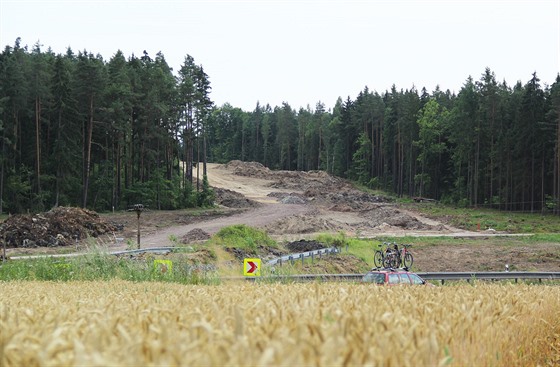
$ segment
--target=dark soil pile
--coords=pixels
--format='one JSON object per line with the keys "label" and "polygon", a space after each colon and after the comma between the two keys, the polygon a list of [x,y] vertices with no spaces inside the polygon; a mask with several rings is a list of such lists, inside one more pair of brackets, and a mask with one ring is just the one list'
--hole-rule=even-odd
{"label": "dark soil pile", "polygon": [[413,230],[428,230],[433,228],[433,226],[420,222],[418,219],[393,207],[379,207],[374,210],[364,213],[364,217],[375,227],[380,226],[387,225],[404,229]]}
{"label": "dark soil pile", "polygon": [[258,246],[256,250],[238,248],[226,247],[225,250],[230,253],[234,255],[236,259],[241,260],[246,258],[250,258],[257,257],[266,260],[282,256],[288,254],[284,251],[282,249],[268,246]]}
{"label": "dark soil pile", "polygon": [[261,206],[258,202],[248,199],[244,195],[231,190],[213,187],[215,195],[215,203],[226,207],[233,208],[249,208]]}
{"label": "dark soil pile", "polygon": [[181,242],[186,244],[196,242],[204,241],[210,239],[210,234],[199,228],[196,228],[190,231],[181,238]]}
{"label": "dark soil pile", "polygon": [[297,196],[287,196],[282,199],[279,201],[283,204],[305,204],[306,202],[305,200]]}
{"label": "dark soil pile", "polygon": [[266,167],[260,163],[256,162],[245,162],[237,160],[233,160],[224,165],[225,168],[232,171],[235,175],[251,177],[265,178],[269,176],[271,172],[269,168]]}
{"label": "dark soil pile", "polygon": [[73,245],[75,242],[88,237],[97,237],[101,235],[114,232],[117,230],[115,226],[106,222],[95,212],[85,209],[69,207],[57,207],[48,212],[39,214],[24,214],[11,216],[4,222],[0,226],[0,240],[5,241],[7,248],[14,248],[49,247]]}
{"label": "dark soil pile", "polygon": [[369,204],[389,203],[393,200],[384,196],[371,194],[358,191],[353,189],[339,190],[335,192],[330,192],[327,190],[319,189],[306,190],[304,194],[308,199],[335,205],[343,205],[353,210],[362,210]]}
{"label": "dark soil pile", "polygon": [[245,259],[246,258],[252,258],[256,256],[256,252],[254,250],[248,249],[244,249],[232,247],[226,247],[225,250],[230,253],[234,255],[236,259],[241,260]]}
{"label": "dark soil pile", "polygon": [[285,204],[305,204],[308,202],[307,201],[303,195],[298,193],[288,193],[276,192],[272,192],[267,195],[269,197],[273,197],[278,199],[280,203]]}
{"label": "dark soil pile", "polygon": [[269,235],[281,235],[285,233],[296,233],[301,234],[321,232],[336,232],[344,229],[343,224],[337,221],[333,221],[323,218],[319,218],[309,213],[305,215],[295,215],[283,218],[273,223],[267,225],[263,228],[268,232]]}
{"label": "dark soil pile", "polygon": [[298,241],[291,242],[287,244],[286,243],[286,247],[290,252],[294,253],[298,253],[312,251],[325,248],[324,244],[316,241],[310,240],[300,240]]}

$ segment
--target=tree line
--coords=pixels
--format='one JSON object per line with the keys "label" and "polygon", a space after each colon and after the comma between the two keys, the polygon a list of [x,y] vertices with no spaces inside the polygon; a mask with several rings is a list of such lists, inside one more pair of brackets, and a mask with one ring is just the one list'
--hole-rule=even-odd
{"label": "tree line", "polygon": [[0,212],[40,211],[58,205],[84,206],[97,210],[123,209],[139,202],[157,209],[171,209],[210,204],[212,195],[206,175],[206,162],[225,162],[235,159],[260,162],[274,169],[299,170],[324,170],[335,175],[349,178],[374,189],[388,190],[400,196],[425,197],[465,206],[487,206],[514,211],[552,211],[559,214],[560,176],[560,77],[550,86],[542,86],[535,72],[525,84],[518,82],[512,86],[497,81],[494,73],[487,68],[478,79],[468,77],[458,93],[396,88],[380,93],[365,88],[354,98],[339,99],[331,110],[320,101],[313,107],[294,109],[287,103],[274,107],[257,104],[252,112],[226,104],[215,107],[210,98],[211,89],[208,74],[188,54],[175,74],[162,54],[125,57],[119,50],[108,61],[85,50],[75,54],[69,47],[65,54],[56,54],[36,43],[30,50],[17,39],[13,47],[7,45],[0,56]]}
{"label": "tree line", "polygon": [[437,89],[430,94],[425,88],[419,91],[415,88],[399,90],[394,86],[382,94],[365,88],[354,98],[339,99],[331,112],[320,102],[313,108],[292,109],[287,102],[275,107],[257,105],[253,111],[246,112],[226,104],[213,110],[208,120],[209,160],[220,162],[237,159],[261,162],[271,168],[293,170],[325,170],[335,175],[352,179],[371,188],[388,190],[400,196],[431,198],[462,206],[484,206],[514,211],[542,211],[560,213],[559,201],[560,187],[560,75],[551,86],[542,86],[535,72],[525,84],[518,82],[512,86],[497,81],[494,73],[488,67],[477,80],[469,76],[457,94]]}
{"label": "tree line", "polygon": [[196,151],[205,149],[203,122],[211,110],[213,104],[209,97],[211,89],[209,79],[202,66],[196,64],[189,54],[175,77],[161,52],[152,58],[145,52],[139,57],[132,55],[127,60],[120,50],[108,61],[85,50],[75,54],[69,47],[65,54],[55,54],[50,49],[43,51],[37,42],[30,50],[17,39],[13,47],[7,46],[0,55],[0,212],[40,211],[54,206],[65,205],[88,207],[98,210],[124,209],[138,202],[156,209],[171,209],[209,204],[212,200],[212,193],[204,176],[206,163],[194,178],[191,168],[194,164]]}

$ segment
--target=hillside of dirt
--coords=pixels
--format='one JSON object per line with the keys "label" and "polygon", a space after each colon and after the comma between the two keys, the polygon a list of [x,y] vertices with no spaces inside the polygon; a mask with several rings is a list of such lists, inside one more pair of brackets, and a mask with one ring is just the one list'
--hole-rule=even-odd
{"label": "hillside of dirt", "polygon": [[[335,233],[341,231],[351,234],[359,233],[369,235],[415,233],[461,232],[461,230],[449,228],[440,223],[435,223],[398,208],[390,197],[366,193],[357,189],[348,181],[328,174],[322,171],[273,171],[259,163],[251,162],[232,161],[223,165],[210,165],[209,178],[212,185],[220,191],[225,190],[235,191],[249,198],[254,202],[264,204],[276,203],[288,206],[303,206],[309,209],[301,213],[289,213],[289,209],[277,208],[285,214],[278,215],[277,219],[268,223],[257,224],[275,236],[307,235],[326,232]],[[245,204],[241,201],[240,206]]]}

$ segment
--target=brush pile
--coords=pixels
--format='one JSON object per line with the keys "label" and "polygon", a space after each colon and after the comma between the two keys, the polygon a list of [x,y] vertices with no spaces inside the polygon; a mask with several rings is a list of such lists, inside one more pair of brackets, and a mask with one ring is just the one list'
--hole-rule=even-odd
{"label": "brush pile", "polygon": [[70,207],[57,207],[45,213],[35,214],[22,214],[10,216],[7,220],[0,224],[0,241],[5,241],[7,248],[18,248],[51,247],[72,245],[79,241],[88,237],[95,237],[116,231],[116,227],[108,223],[95,212],[85,209]]}

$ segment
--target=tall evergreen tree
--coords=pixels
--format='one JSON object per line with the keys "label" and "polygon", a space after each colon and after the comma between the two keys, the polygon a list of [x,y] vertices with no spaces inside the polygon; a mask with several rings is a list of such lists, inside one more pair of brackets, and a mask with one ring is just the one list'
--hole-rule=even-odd
{"label": "tall evergreen tree", "polygon": [[556,214],[560,214],[560,74],[558,74],[555,81],[550,88],[550,108],[548,112],[548,117],[555,129],[554,138],[555,136],[553,163],[553,175],[552,194],[554,211]]}
{"label": "tall evergreen tree", "polygon": [[521,196],[520,200],[522,210],[529,210],[532,212],[536,210],[540,210],[544,199],[542,190],[539,190],[542,186],[544,182],[544,167],[543,165],[546,136],[542,124],[545,120],[545,96],[535,72],[532,78],[524,87],[524,91],[520,107],[520,116],[518,128],[516,129],[518,133],[518,143],[516,149],[519,155],[520,167],[526,174],[521,174],[520,186]]}
{"label": "tall evergreen tree", "polygon": [[182,66],[179,71],[178,100],[180,108],[180,117],[182,124],[182,134],[184,154],[183,157],[185,168],[184,175],[184,181],[183,185],[192,185],[193,178],[192,173],[194,148],[195,128],[195,114],[196,90],[195,81],[196,65],[193,58],[189,55],[187,55]]}
{"label": "tall evergreen tree", "polygon": [[276,142],[279,159],[278,163],[280,169],[290,170],[295,167],[294,162],[296,162],[297,153],[296,152],[297,122],[295,113],[289,105],[288,103],[284,102],[281,108],[277,107],[274,111],[276,117],[277,129],[277,137]]}
{"label": "tall evergreen tree", "polygon": [[53,142],[47,146],[49,155],[48,166],[55,176],[54,199],[53,206],[68,205],[79,201],[81,192],[75,189],[81,186],[81,182],[76,182],[76,177],[80,177],[79,160],[81,153],[79,134],[81,128],[77,111],[77,102],[72,92],[72,65],[74,61],[72,56],[57,55],[54,62],[52,78],[50,83],[51,87],[52,102],[50,108],[50,117],[53,133]]}
{"label": "tall evergreen tree", "polygon": [[[196,110],[197,132],[197,150],[198,154],[197,161],[199,164],[201,160],[200,156],[202,155],[203,171],[203,176],[207,176],[207,142],[206,125],[213,103],[210,97],[211,88],[209,78],[202,66],[199,66],[195,75],[196,97]],[[200,180],[199,173],[199,168],[197,164],[197,192],[199,189],[199,184]],[[202,140],[202,148],[200,145],[200,140]]]}
{"label": "tall evergreen tree", "polygon": [[82,207],[87,207],[90,184],[90,177],[92,165],[92,152],[95,122],[96,116],[102,103],[105,79],[105,66],[102,57],[99,55],[95,56],[91,53],[84,51],[78,54],[76,67],[75,88],[78,104],[78,111],[83,121],[82,136],[82,146],[83,168],[82,180],[83,184]]}
{"label": "tall evergreen tree", "polygon": [[[35,138],[35,187],[37,198],[37,206],[39,210],[43,210],[44,206],[41,189],[41,172],[42,156],[41,152],[42,148],[42,138],[44,107],[50,97],[49,82],[51,58],[52,55],[41,52],[40,44],[36,43],[32,50],[31,56],[32,70],[31,90],[33,91],[34,102]],[[48,138],[46,142],[48,146]]]}
{"label": "tall evergreen tree", "polygon": [[452,158],[454,166],[454,192],[456,201],[465,200],[470,205],[478,205],[478,189],[479,173],[478,168],[480,156],[480,131],[479,108],[479,96],[472,78],[469,77],[458,95],[456,103],[450,117],[450,134],[449,139],[452,145]]}
{"label": "tall evergreen tree", "polygon": [[127,62],[122,52],[119,49],[107,64],[108,74],[108,81],[106,91],[106,95],[108,104],[106,117],[110,134],[110,148],[111,159],[113,167],[112,172],[112,184],[111,207],[119,207],[123,188],[123,164],[122,160],[124,155],[127,139],[127,135],[131,128],[131,112],[133,105],[133,92]]}
{"label": "tall evergreen tree", "polygon": [[448,112],[445,107],[441,107],[435,99],[430,99],[421,110],[417,121],[419,128],[419,140],[414,142],[419,149],[418,160],[420,163],[420,173],[416,175],[415,180],[419,187],[419,195],[422,196],[426,195],[436,197],[437,193],[435,191],[439,184],[438,180],[442,169],[441,164],[441,155],[446,149],[446,144],[443,139],[445,132],[448,116]]}
{"label": "tall evergreen tree", "polygon": [[25,123],[31,114],[27,104],[30,92],[29,77],[29,60],[26,47],[21,47],[21,38],[17,38],[13,48],[6,46],[3,55],[2,78],[0,83],[3,87],[5,102],[3,124],[4,124],[2,144],[2,159],[3,167],[1,175],[8,177],[4,182],[4,177],[0,178],[3,183],[3,187],[9,194],[2,192],[4,199],[10,202],[10,212],[20,212],[27,208],[32,207],[31,196],[31,188],[29,184],[31,177],[28,176],[29,170],[26,165],[33,161],[23,159],[22,153],[31,150],[21,149],[24,141],[23,135],[31,132]]}

